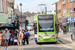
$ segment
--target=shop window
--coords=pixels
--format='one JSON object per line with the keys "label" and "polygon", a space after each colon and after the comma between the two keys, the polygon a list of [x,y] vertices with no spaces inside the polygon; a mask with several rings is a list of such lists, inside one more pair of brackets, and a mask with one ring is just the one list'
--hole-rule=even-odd
{"label": "shop window", "polygon": [[[73,8],[73,12],[75,12],[75,8]],[[71,11],[72,13],[72,8],[70,9]]]}
{"label": "shop window", "polygon": [[65,17],[66,12],[67,14],[67,9],[65,9],[67,8],[63,9],[63,16]]}
{"label": "shop window", "polygon": [[60,13],[60,17],[61,19],[61,15]]}

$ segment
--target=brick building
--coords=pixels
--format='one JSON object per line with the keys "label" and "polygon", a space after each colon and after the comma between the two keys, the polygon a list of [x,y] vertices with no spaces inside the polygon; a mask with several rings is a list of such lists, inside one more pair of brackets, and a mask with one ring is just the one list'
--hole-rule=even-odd
{"label": "brick building", "polygon": [[7,4],[7,0],[0,0],[0,26],[3,24],[8,22],[8,17],[7,12],[8,14]]}
{"label": "brick building", "polygon": [[[72,17],[72,0],[61,0],[57,2],[51,5],[54,6],[54,4],[56,4],[57,4],[57,14],[59,23],[61,21],[62,21],[63,18]],[[73,6],[74,10],[73,8],[74,12],[73,10],[74,13],[74,17],[75,15],[75,0],[73,0]],[[56,5],[55,6],[55,11],[54,9],[53,11],[54,8],[52,8],[52,12],[54,11],[56,14]],[[68,16],[66,16],[66,14],[71,14]]]}
{"label": "brick building", "polygon": [[[70,26],[70,23],[68,22],[68,19],[70,17],[72,18],[72,0],[59,0],[59,1],[53,4],[52,4],[52,7],[54,6],[54,8],[52,8],[52,12],[54,12],[54,14],[56,14],[57,17],[59,22],[61,22],[63,27],[68,28],[69,29],[71,26]],[[75,0],[73,0],[73,15],[75,17]],[[54,5],[55,5],[55,6]]]}
{"label": "brick building", "polygon": [[0,12],[2,12],[7,13],[8,9],[7,11],[7,0],[0,0]]}
{"label": "brick building", "polygon": [[11,19],[8,18],[12,16],[11,15],[13,11],[10,11],[14,9],[14,0],[0,0],[0,26],[4,24],[9,24],[7,23],[11,22]]}

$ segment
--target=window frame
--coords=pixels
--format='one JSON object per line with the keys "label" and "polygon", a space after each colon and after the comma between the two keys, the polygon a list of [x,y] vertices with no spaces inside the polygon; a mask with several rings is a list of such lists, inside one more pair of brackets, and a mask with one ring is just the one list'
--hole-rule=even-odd
{"label": "window frame", "polygon": [[[66,17],[64,15],[66,12],[67,14],[67,8],[64,8],[63,11],[63,16]],[[64,13],[64,12],[65,12],[65,13]]]}
{"label": "window frame", "polygon": [[68,4],[70,1],[71,0],[68,0]]}
{"label": "window frame", "polygon": [[[72,8],[70,8],[70,12],[72,12]],[[73,12],[75,12],[74,10],[75,8],[73,8]]]}
{"label": "window frame", "polygon": [[60,17],[61,19],[61,15],[60,13]]}
{"label": "window frame", "polygon": [[[73,1],[71,0],[69,1],[71,2]],[[73,0],[74,3],[75,1],[75,0]]]}

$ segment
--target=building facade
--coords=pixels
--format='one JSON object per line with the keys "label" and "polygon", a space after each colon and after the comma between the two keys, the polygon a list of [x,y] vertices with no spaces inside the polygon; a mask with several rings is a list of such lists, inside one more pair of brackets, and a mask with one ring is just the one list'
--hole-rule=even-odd
{"label": "building facade", "polygon": [[[61,0],[51,5],[57,4],[57,7],[56,5],[54,6],[58,8],[57,9],[55,12],[57,11],[57,14],[56,14],[58,18],[58,21],[62,23],[62,26],[65,26],[65,28],[70,28],[71,26],[70,27],[70,22],[68,22],[68,18],[72,18],[72,0]],[[75,17],[75,0],[73,0],[73,17]],[[67,26],[69,27],[66,27]]]}
{"label": "building facade", "polygon": [[7,4],[7,0],[0,0],[0,25],[1,25],[8,22],[8,17],[7,12],[8,14]]}
{"label": "building facade", "polygon": [[14,6],[14,0],[0,0],[0,26],[4,24],[9,24],[7,23],[11,22],[11,19],[8,18],[11,17],[12,12],[13,14]]}
{"label": "building facade", "polygon": [[55,14],[56,14],[56,3],[52,4],[52,13]]}
{"label": "building facade", "polygon": [[[60,22],[62,22],[62,19],[65,18],[72,17],[72,0],[61,0],[53,4],[52,5],[52,13],[54,13],[55,15],[56,9],[56,5],[54,4],[57,4],[57,8],[58,20]],[[75,17],[75,0],[73,0],[73,11]],[[55,13],[54,11],[55,9]],[[67,16],[67,14],[68,14],[68,15]]]}
{"label": "building facade", "polygon": [[15,18],[14,10],[14,6],[15,0],[7,0],[8,4],[8,20],[9,18],[8,23],[11,22],[12,22],[16,19],[12,19]]}

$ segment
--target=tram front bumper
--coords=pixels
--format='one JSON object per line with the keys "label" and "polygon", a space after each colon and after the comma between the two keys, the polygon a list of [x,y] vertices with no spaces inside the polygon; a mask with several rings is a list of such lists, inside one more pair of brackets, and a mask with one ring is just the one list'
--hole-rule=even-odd
{"label": "tram front bumper", "polygon": [[51,38],[47,37],[45,38],[39,38],[38,37],[37,42],[56,42],[56,38]]}

